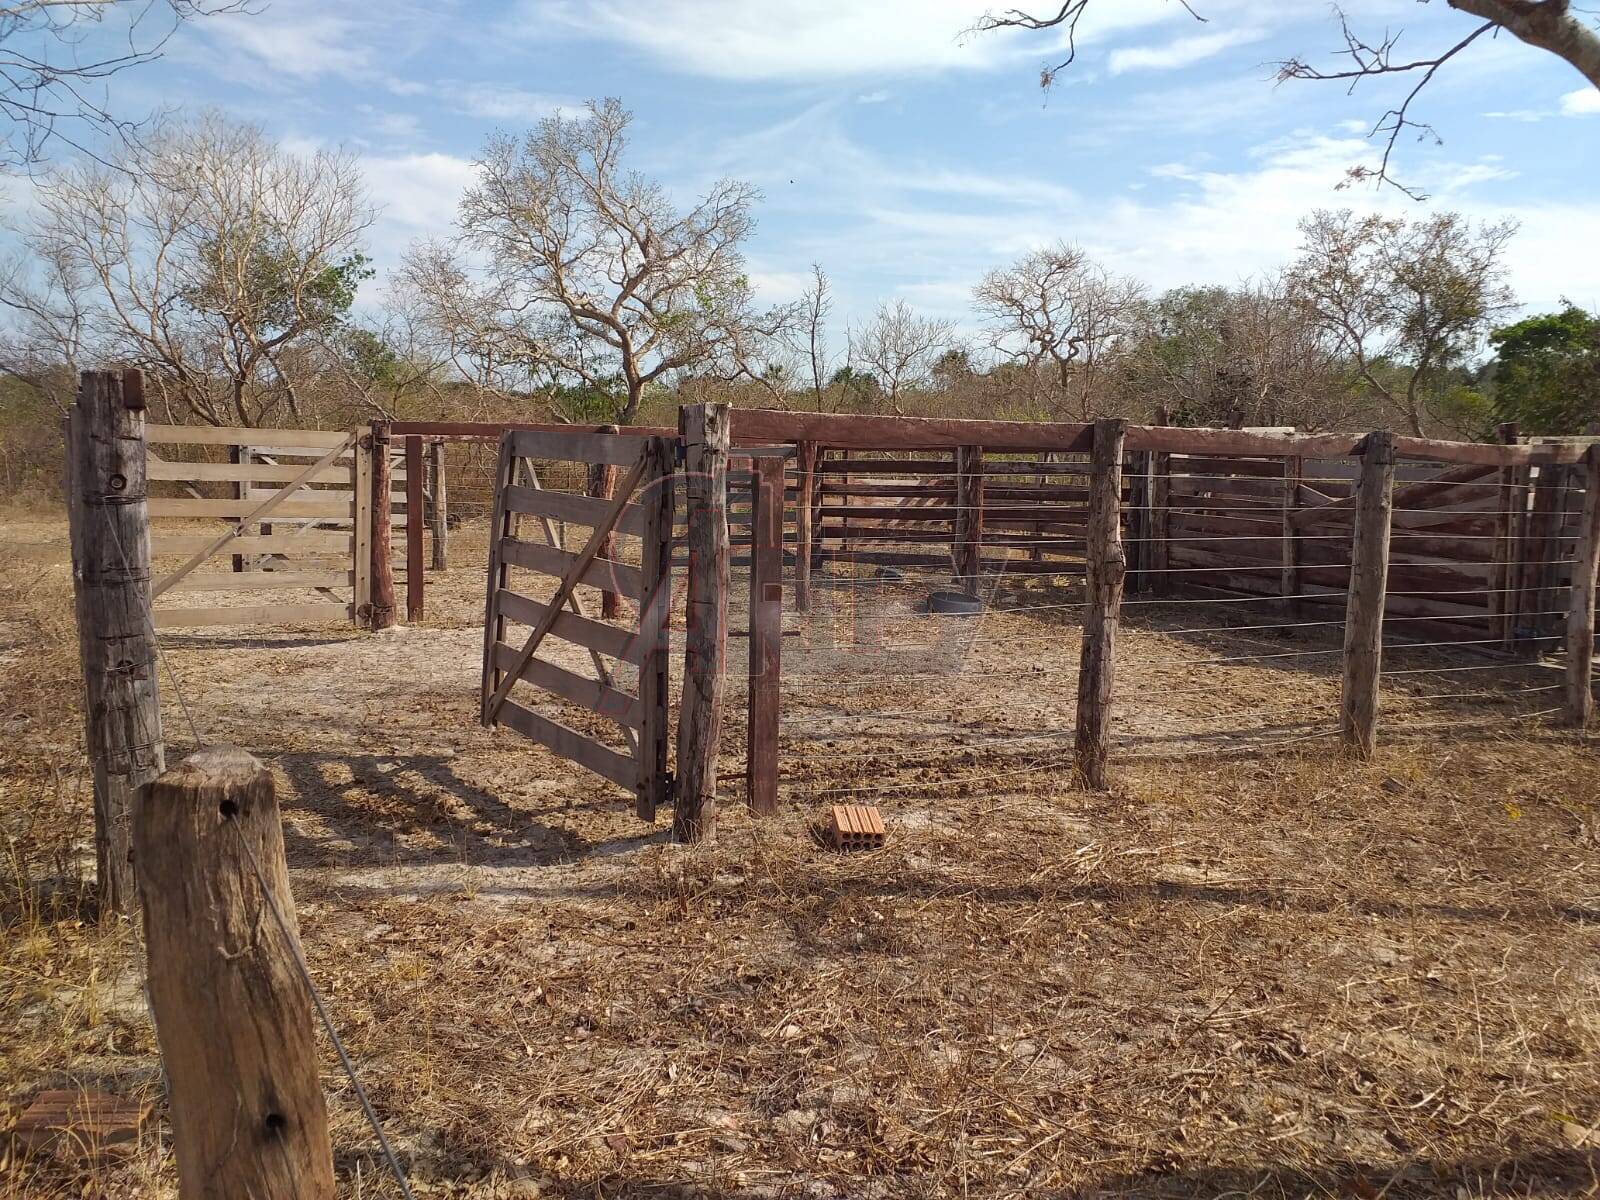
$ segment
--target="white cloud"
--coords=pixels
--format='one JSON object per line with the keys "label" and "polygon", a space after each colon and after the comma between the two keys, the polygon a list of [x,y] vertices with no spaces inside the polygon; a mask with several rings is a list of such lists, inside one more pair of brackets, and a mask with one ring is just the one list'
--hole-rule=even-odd
{"label": "white cloud", "polygon": [[261,11],[221,14],[203,23],[214,48],[223,55],[218,74],[243,75],[260,84],[277,77],[310,80],[326,75],[364,75],[372,68],[370,41],[365,37],[358,22],[345,16],[300,5],[273,5]]}
{"label": "white cloud", "polygon": [[1113,50],[1109,59],[1109,69],[1113,75],[1135,70],[1169,70],[1189,66],[1236,46],[1259,40],[1263,35],[1262,31],[1251,29],[1233,29],[1219,32],[1182,37],[1157,45],[1128,47]]}
{"label": "white cloud", "polygon": [[449,99],[456,111],[491,120],[517,122],[530,124],[558,113],[570,117],[582,116],[586,110],[581,102],[503,85],[487,84],[468,85],[445,82],[435,90],[440,97]]}
{"label": "white cloud", "polygon": [[[511,31],[535,30],[612,41],[646,53],[673,69],[725,79],[754,80],[831,78],[986,67],[1021,57],[1033,63],[1062,46],[1065,32],[970,34],[984,6],[968,0],[776,0],[754,5],[746,0],[607,0],[581,4],[573,0],[524,0]],[[1161,0],[1125,0],[1099,8],[1079,31],[1080,46],[1125,31],[1188,18],[1180,7]]]}
{"label": "white cloud", "polygon": [[887,101],[890,97],[890,93],[885,89],[878,89],[860,94],[856,98],[857,103],[866,105],[879,104]]}
{"label": "white cloud", "polygon": [[1600,89],[1585,87],[1565,94],[1561,98],[1560,103],[1562,115],[1572,116],[1600,114]]}
{"label": "white cloud", "polygon": [[380,215],[368,235],[369,251],[378,273],[376,283],[381,287],[387,274],[399,261],[410,244],[421,239],[447,236],[452,228],[461,194],[475,181],[476,167],[470,160],[442,153],[390,155],[364,154],[359,160],[372,201],[380,208]]}

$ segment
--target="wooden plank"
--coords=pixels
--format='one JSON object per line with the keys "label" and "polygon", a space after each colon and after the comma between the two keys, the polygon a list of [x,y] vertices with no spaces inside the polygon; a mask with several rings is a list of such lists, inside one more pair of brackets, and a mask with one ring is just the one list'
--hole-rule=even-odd
{"label": "wooden plank", "polygon": [[496,719],[497,723],[537,742],[561,756],[631,791],[635,785],[635,766],[632,756],[617,751],[554,720],[537,713],[512,700],[503,700],[498,707]]}
{"label": "wooden plank", "polygon": [[778,442],[812,441],[831,448],[876,450],[903,449],[954,449],[962,445],[979,445],[992,450],[1032,449],[1074,451],[1087,450],[1091,436],[1089,425],[1016,421],[981,421],[943,418],[789,412],[739,408],[733,414],[733,435],[739,439]]}
{"label": "wooden plank", "polygon": [[675,494],[675,438],[654,437],[646,448],[647,465],[639,500],[646,522],[641,544],[641,592],[637,633],[641,722],[636,752],[638,775],[635,813],[643,820],[654,821],[658,809],[671,801],[672,782],[668,764],[670,721],[670,693],[669,686],[672,598],[672,525]]}
{"label": "wooden plank", "polygon": [[353,600],[353,620],[364,627],[370,616],[371,592],[371,552],[370,547],[371,525],[371,427],[358,428],[355,449],[350,465],[351,484],[355,499],[355,510],[352,520],[352,562],[354,573]]}
{"label": "wooden plank", "polygon": [[783,604],[782,561],[783,506],[780,459],[758,459],[752,490],[755,511],[754,536],[748,598],[749,659],[746,756],[746,790],[748,807],[757,815],[771,815],[779,810],[778,788],[782,619]]}
{"label": "wooden plank", "polygon": [[1102,791],[1108,786],[1109,731],[1113,688],[1115,644],[1126,569],[1120,519],[1121,471],[1128,423],[1114,418],[1095,421],[1093,437],[1093,477],[1090,526],[1090,548],[1086,557],[1087,572],[1077,702],[1074,755],[1077,772],[1088,787]]}
{"label": "wooden plank", "polygon": [[[608,462],[599,460],[587,463],[587,494],[592,498],[607,502],[613,499],[618,480],[618,467]],[[615,590],[602,588],[600,618],[607,620],[618,620],[621,616],[621,594]],[[595,560],[614,560],[617,556],[617,541],[615,533],[608,533],[602,538]],[[607,434],[618,434],[618,427],[614,425],[607,428]]]}
{"label": "wooden plank", "polygon": [[513,529],[513,519],[504,504],[504,496],[514,477],[518,460],[513,451],[509,430],[500,440],[493,491],[493,509],[489,529],[489,545],[485,608],[485,631],[481,665],[480,702],[480,724],[492,726],[489,702],[503,680],[493,647],[504,640],[507,617],[501,609],[501,598],[508,594],[508,568],[502,550]]}
{"label": "wooden plank", "polygon": [[[642,453],[618,490],[618,497],[610,502],[608,514],[595,522],[591,535],[570,572],[562,578],[547,611],[535,625],[520,653],[524,661],[532,657],[539,643],[557,621],[562,606],[572,594],[589,563],[593,561],[626,508],[630,507],[628,501],[639,481],[647,464]],[[502,682],[490,698],[489,713],[491,720],[510,687],[510,678]],[[529,491],[533,495],[544,495],[538,491]],[[506,488],[508,494],[514,489]]]}
{"label": "wooden plank", "polygon": [[[147,464],[148,478],[153,481],[182,482],[290,482],[304,469],[300,465],[256,462],[242,463],[203,463],[166,461],[151,455]],[[350,484],[350,472],[347,466],[335,465],[315,474],[308,482],[314,484]]]}
{"label": "wooden plank", "polygon": [[[610,520],[613,504],[588,496],[511,484],[507,489],[507,508],[514,513],[542,516],[592,527]],[[639,535],[643,527],[643,513],[636,504],[624,504],[610,528],[628,534]]]}
{"label": "wooden plank", "polygon": [[236,592],[258,590],[306,588],[330,589],[350,587],[353,583],[353,572],[349,570],[336,571],[251,571],[238,574],[230,573],[197,573],[187,576],[171,591],[178,593],[197,591],[219,591]]}
{"label": "wooden plank", "polygon": [[431,504],[429,514],[430,531],[432,538],[432,568],[436,571],[448,570],[448,537],[449,533],[447,464],[444,443],[434,440],[429,447],[429,478],[431,482]]}
{"label": "wooden plank", "polygon": [[[641,653],[636,634],[625,629],[567,611],[562,611],[548,631],[551,635],[620,660],[637,664]],[[509,590],[502,590],[497,597],[500,617],[535,628],[547,618],[549,605]]]}
{"label": "wooden plank", "polygon": [[423,620],[425,604],[425,581],[423,565],[424,542],[423,482],[424,478],[422,442],[420,436],[413,435],[404,438],[404,451],[406,468],[406,483],[405,498],[407,518],[405,527],[406,549],[406,570],[407,622],[412,623]]}
{"label": "wooden plank", "polygon": [[[553,693],[572,703],[606,717],[624,727],[636,730],[640,728],[641,712],[637,698],[601,681],[584,677],[559,665],[536,657],[525,664],[517,676],[519,680]],[[492,649],[496,669],[510,674],[517,660],[517,649],[504,642],[496,642]]]}
{"label": "wooden plank", "polygon": [[1341,731],[1344,742],[1365,758],[1375,753],[1385,603],[1389,558],[1390,522],[1395,461],[1394,437],[1385,431],[1370,433],[1364,446],[1358,490],[1344,636],[1343,659],[1344,672],[1341,699]]}
{"label": "wooden plank", "polygon": [[197,426],[151,425],[147,426],[147,441],[151,444],[233,445],[252,446],[266,453],[272,453],[275,447],[318,450],[338,447],[347,449],[353,435],[343,431]]}
{"label": "wooden plank", "polygon": [[679,408],[680,435],[685,447],[684,475],[688,518],[688,588],[685,603],[686,628],[683,679],[677,743],[677,795],[673,826],[675,839],[688,842],[714,838],[727,628],[729,565],[726,482],[731,408],[726,404],[694,404]]}
{"label": "wooden plank", "polygon": [[[1291,455],[1315,459],[1332,459],[1349,457],[1359,453],[1362,434],[1299,435],[1256,433],[1238,430],[1188,428],[1172,426],[1131,426],[1127,436],[1127,448],[1205,457],[1279,457]],[[1176,473],[1180,468],[1174,462],[1172,470]]]}
{"label": "wooden plank", "polygon": [[810,611],[810,583],[813,549],[813,498],[820,478],[816,472],[818,450],[814,442],[804,441],[799,444],[795,505],[796,549],[794,576],[794,608],[801,612]]}
{"label": "wooden plank", "polygon": [[565,431],[516,431],[512,433],[514,451],[519,457],[549,460],[558,460],[623,467],[630,467],[637,462],[643,447],[643,440],[633,431],[624,431],[615,426],[604,426],[599,432],[583,433]]}
{"label": "wooden plank", "polygon": [[275,605],[214,608],[155,608],[152,613],[156,629],[208,626],[269,624],[275,626],[325,624],[350,621],[352,613],[351,605],[322,602],[302,605]]}
{"label": "wooden plank", "polygon": [[[148,501],[152,518],[180,517],[185,518],[233,518],[243,521],[259,521],[266,516],[260,512],[262,501],[258,499],[217,499],[153,498]],[[316,498],[317,493],[302,493],[307,499],[280,501],[270,514],[282,518],[349,518],[353,516],[353,500],[349,496],[325,500]],[[284,489],[281,494],[292,494],[299,489]]]}
{"label": "wooden plank", "polygon": [[374,422],[371,434],[371,490],[370,583],[371,595],[367,626],[375,632],[395,625],[395,601],[392,556],[393,523],[390,484],[390,460],[391,434],[388,422]]}
{"label": "wooden plank", "polygon": [[[553,546],[506,537],[501,543],[501,556],[504,563],[559,578],[563,577],[577,565],[579,555]],[[610,590],[637,600],[641,598],[643,586],[640,569],[627,564],[597,557],[586,566],[578,583],[583,585]]]}

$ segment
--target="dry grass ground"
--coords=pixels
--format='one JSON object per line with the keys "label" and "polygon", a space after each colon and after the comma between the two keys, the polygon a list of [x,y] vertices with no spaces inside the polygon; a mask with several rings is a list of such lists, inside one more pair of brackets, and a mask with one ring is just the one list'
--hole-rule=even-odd
{"label": "dry grass ground", "polygon": [[[1077,631],[1070,606],[1011,614],[955,634],[911,614],[911,584],[876,590],[859,610],[831,604],[787,640],[784,815],[756,824],[740,806],[741,713],[729,712],[722,832],[714,847],[677,848],[634,820],[622,795],[511,734],[476,725],[479,581],[474,532],[430,597],[429,623],[381,640],[342,630],[186,633],[163,638],[201,741],[237,740],[275,768],[309,963],[421,1195],[468,1197],[1543,1196],[1595,1194],[1600,1114],[1600,779],[1594,745],[1536,719],[1526,671],[1395,677],[1384,746],[1374,763],[1351,762],[1325,739],[1337,657],[1243,659],[1244,654],[1323,650],[1337,634],[1314,626],[1285,635],[1180,632],[1238,617],[1129,609],[1116,789],[1097,796],[1072,789],[1066,770]],[[137,930],[95,919],[84,882],[88,803],[65,572],[12,558],[0,578],[0,830],[0,1102],[74,1084],[160,1099],[159,1063],[141,992]],[[92,1168],[41,1161],[0,1165],[0,1196],[175,1196],[169,1148],[159,1123],[134,1155]],[[824,803],[862,785],[883,805],[891,836],[884,852],[845,858],[816,846],[808,828]],[[331,1050],[324,1062],[344,1196],[393,1196]],[[176,754],[195,739],[169,685],[165,721]],[[20,519],[0,524],[1,539],[48,540],[59,528]],[[1070,592],[1028,591],[1029,604],[1071,605]]]}

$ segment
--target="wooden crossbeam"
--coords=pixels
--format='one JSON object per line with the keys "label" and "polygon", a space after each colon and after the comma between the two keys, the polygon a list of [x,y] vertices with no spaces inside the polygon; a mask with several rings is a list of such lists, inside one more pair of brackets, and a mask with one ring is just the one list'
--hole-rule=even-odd
{"label": "wooden crossbeam", "polygon": [[294,493],[306,485],[354,444],[358,435],[351,433],[320,458],[302,471],[288,484],[255,508],[238,518],[238,524],[221,535],[205,548],[193,555],[173,573],[155,584],[152,590],[152,600],[163,594],[196,568],[241,535],[245,526],[263,519],[274,511]]}
{"label": "wooden crossbeam", "polygon": [[515,661],[489,699],[486,716],[492,722],[521,673],[554,623],[590,564],[598,555],[605,541],[628,506],[630,499],[646,468],[647,456],[641,452],[611,503],[607,514],[596,527],[572,567],[562,579],[543,617],[519,652]]}

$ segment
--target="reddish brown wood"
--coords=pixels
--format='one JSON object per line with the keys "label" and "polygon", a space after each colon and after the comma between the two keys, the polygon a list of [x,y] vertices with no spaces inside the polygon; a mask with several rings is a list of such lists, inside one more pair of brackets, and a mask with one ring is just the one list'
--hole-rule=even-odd
{"label": "reddish brown wood", "polygon": [[797,481],[795,501],[796,548],[794,579],[794,606],[797,611],[808,612],[810,605],[810,578],[813,547],[813,497],[818,479],[816,471],[817,447],[813,441],[801,441],[797,448]]}
{"label": "reddish brown wood", "polygon": [[752,491],[754,506],[754,544],[751,559],[749,609],[749,672],[747,718],[747,801],[753,813],[766,816],[778,811],[778,739],[779,735],[782,626],[782,535],[783,529],[782,460],[775,458],[756,459]]}
{"label": "reddish brown wood", "polygon": [[390,425],[385,422],[374,422],[370,438],[372,495],[371,512],[371,603],[368,625],[375,632],[395,625],[395,593],[391,554],[392,516],[390,450],[391,440]]}
{"label": "reddish brown wood", "polygon": [[422,439],[418,434],[405,437],[404,445],[406,512],[406,562],[407,622],[412,623],[422,621],[424,614],[424,571],[423,566],[424,534],[424,503],[423,498],[424,464]]}
{"label": "reddish brown wood", "polygon": [[640,654],[640,691],[641,728],[637,753],[639,772],[636,812],[641,819],[654,822],[658,808],[671,801],[672,782],[668,766],[670,652],[672,593],[672,534],[675,491],[675,439],[654,438],[648,448],[646,470],[638,502],[645,514],[641,552],[638,642]]}

